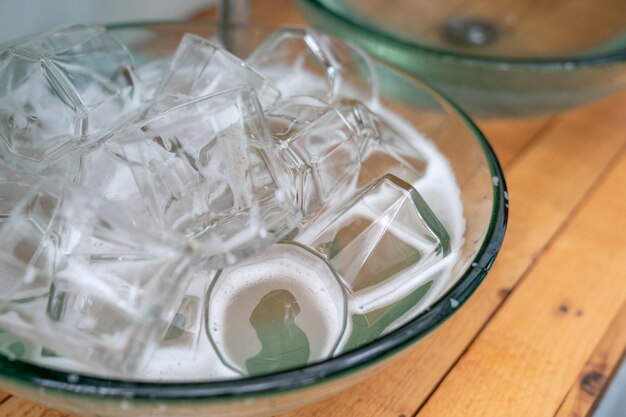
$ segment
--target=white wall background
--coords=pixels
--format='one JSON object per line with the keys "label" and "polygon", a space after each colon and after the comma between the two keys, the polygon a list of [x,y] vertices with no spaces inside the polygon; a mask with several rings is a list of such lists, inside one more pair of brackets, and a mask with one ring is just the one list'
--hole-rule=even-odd
{"label": "white wall background", "polygon": [[16,38],[46,30],[59,26],[75,23],[109,23],[138,20],[150,20],[177,19],[187,17],[213,3],[213,0],[0,0],[0,43],[4,43]]}

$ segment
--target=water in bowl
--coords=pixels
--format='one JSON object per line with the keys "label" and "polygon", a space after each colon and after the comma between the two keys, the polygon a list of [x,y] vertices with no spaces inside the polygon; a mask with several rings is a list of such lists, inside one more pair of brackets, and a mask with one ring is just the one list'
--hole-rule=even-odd
{"label": "water in bowl", "polygon": [[[0,71],[4,96],[19,89],[39,95],[42,81],[47,90],[64,92],[50,95],[50,107],[77,108],[76,123],[39,117],[48,110],[28,106],[30,96],[20,94],[26,124],[6,123],[0,131],[0,142],[15,152],[2,153],[2,238],[0,314],[0,349],[7,356],[73,372],[156,381],[186,381],[231,378],[268,373],[317,362],[371,342],[424,311],[446,289],[464,237],[463,209],[455,176],[443,155],[409,123],[387,110],[377,97],[377,81],[366,53],[311,30],[279,30],[244,61],[225,52],[218,40],[184,36],[179,50],[165,63],[130,64],[124,49],[98,28],[78,27],[33,38],[29,48],[17,45],[1,56],[4,61],[39,59],[46,74],[35,87],[17,77],[8,63]],[[112,59],[104,73],[73,60],[74,56],[111,54],[110,48],[124,57],[117,67]],[[101,111],[110,107],[117,112],[114,126],[89,128],[90,109]],[[137,254],[132,261],[165,263],[158,273],[145,277],[147,269],[124,266],[130,248]],[[103,91],[75,87],[80,80],[98,79]],[[16,247],[17,234],[28,240],[28,248]],[[155,247],[173,257],[153,259]],[[35,297],[23,296],[37,282]],[[29,75],[43,70],[32,62]],[[43,180],[54,175],[54,187]],[[53,187],[55,200],[46,196]],[[72,344],[58,334],[73,337]],[[97,44],[110,45],[104,52]]]}

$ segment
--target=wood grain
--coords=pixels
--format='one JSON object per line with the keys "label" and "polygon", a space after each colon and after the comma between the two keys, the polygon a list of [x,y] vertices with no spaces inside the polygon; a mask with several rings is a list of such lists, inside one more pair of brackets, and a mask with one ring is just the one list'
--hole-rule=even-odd
{"label": "wood grain", "polygon": [[626,275],[626,234],[615,232],[626,230],[626,199],[615,197],[623,194],[626,177],[626,152],[621,151],[617,162],[564,229],[561,236],[549,247],[544,255],[488,325],[419,413],[419,417],[452,415],[524,417],[554,415],[566,394],[620,308],[626,300],[626,287],[623,280]]}
{"label": "wood grain", "polygon": [[618,369],[620,363],[626,353],[626,303],[624,303],[609,328],[581,371],[558,410],[555,417],[584,417],[589,415],[597,405],[601,397],[614,374]]}
{"label": "wood grain", "polygon": [[293,0],[264,0],[260,2],[251,1],[251,21],[257,24],[276,25],[302,25],[306,23],[295,8]]}
{"label": "wood grain", "polygon": [[540,117],[527,119],[507,120],[478,120],[478,125],[490,142],[494,149],[502,166],[508,166],[510,162],[532,142],[541,135],[543,130],[549,128],[552,121],[557,119],[552,116],[548,117]]}
{"label": "wood grain", "polygon": [[16,397],[12,397],[0,404],[0,416],[5,417],[77,417],[75,416],[58,411],[46,408],[42,406],[26,401]]}
{"label": "wood grain", "polygon": [[[284,0],[263,0],[263,2],[257,1],[252,1],[250,5],[250,21],[256,24],[269,25],[301,25],[305,23],[293,4],[293,2]],[[209,8],[196,14],[193,18],[198,19],[216,19],[216,12],[214,8]]]}
{"label": "wood grain", "polygon": [[3,391],[0,391],[0,404],[1,404],[5,401],[10,397],[10,394],[7,393]]}

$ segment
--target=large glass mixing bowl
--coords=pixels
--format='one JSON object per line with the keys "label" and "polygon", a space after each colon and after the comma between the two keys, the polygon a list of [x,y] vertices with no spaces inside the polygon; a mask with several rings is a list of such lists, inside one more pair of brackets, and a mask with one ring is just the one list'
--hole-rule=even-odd
{"label": "large glass mixing bowl", "polygon": [[[295,369],[255,377],[218,381],[199,381],[191,383],[150,383],[126,380],[116,380],[68,373],[10,359],[0,355],[0,388],[18,396],[81,415],[118,417],[125,416],[232,416],[271,415],[315,401],[356,383],[380,368],[401,351],[422,338],[452,315],[471,295],[487,274],[501,246],[505,231],[508,204],[504,178],[496,157],[486,140],[470,119],[453,104],[416,79],[382,62],[376,62],[375,67],[381,82],[381,100],[386,107],[396,112],[434,142],[449,161],[461,191],[466,227],[461,255],[453,270],[448,290],[427,310],[400,327],[370,343],[335,357]],[[133,24],[109,27],[110,32],[128,46],[137,61],[141,62],[169,55],[174,51],[184,33],[189,32],[208,38],[221,32],[216,24],[204,22]],[[272,32],[272,28],[254,27],[233,27],[228,30],[228,42],[236,54],[244,57]]]}
{"label": "large glass mixing bowl", "polygon": [[500,1],[496,0],[438,0],[399,0],[395,1],[371,0],[297,0],[299,7],[310,24],[328,33],[355,42],[373,54],[409,72],[420,75],[445,92],[473,116],[500,117],[546,114],[583,104],[626,87],[626,8],[622,0],[557,0],[553,1],[533,0]]}

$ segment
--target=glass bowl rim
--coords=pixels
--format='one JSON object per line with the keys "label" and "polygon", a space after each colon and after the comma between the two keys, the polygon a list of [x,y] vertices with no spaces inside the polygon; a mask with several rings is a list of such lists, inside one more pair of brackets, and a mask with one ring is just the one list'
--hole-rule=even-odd
{"label": "glass bowl rim", "polygon": [[[391,356],[425,336],[445,321],[466,302],[483,280],[493,263],[503,243],[508,217],[508,195],[505,181],[501,167],[491,146],[480,130],[465,112],[443,94],[423,80],[373,56],[376,63],[400,75],[425,92],[448,113],[460,119],[478,143],[490,170],[493,181],[493,202],[489,224],[484,240],[471,265],[453,286],[430,307],[408,322],[382,337],[349,352],[315,363],[279,372],[252,377],[198,382],[149,382],[114,379],[84,375],[49,368],[0,356],[0,381],[8,380],[15,384],[31,386],[65,394],[117,400],[207,401],[239,400],[243,396],[262,396],[303,389],[319,383],[331,381],[375,364]],[[107,30],[131,29],[160,25],[217,24],[210,20],[169,20],[161,21],[132,22],[106,25]],[[252,24],[232,26],[242,29],[254,29],[271,30],[277,27]]]}
{"label": "glass bowl rim", "polygon": [[535,57],[517,57],[478,55],[453,51],[449,49],[434,47],[400,38],[384,31],[378,30],[371,26],[364,25],[328,8],[319,0],[296,0],[318,10],[320,13],[329,15],[353,30],[367,33],[383,40],[392,42],[416,53],[434,55],[443,59],[450,59],[464,62],[470,65],[491,65],[495,66],[502,65],[538,70],[569,70],[581,67],[587,67],[622,63],[626,61],[626,47],[620,48],[610,52],[592,54],[576,56],[558,55],[543,58]]}

